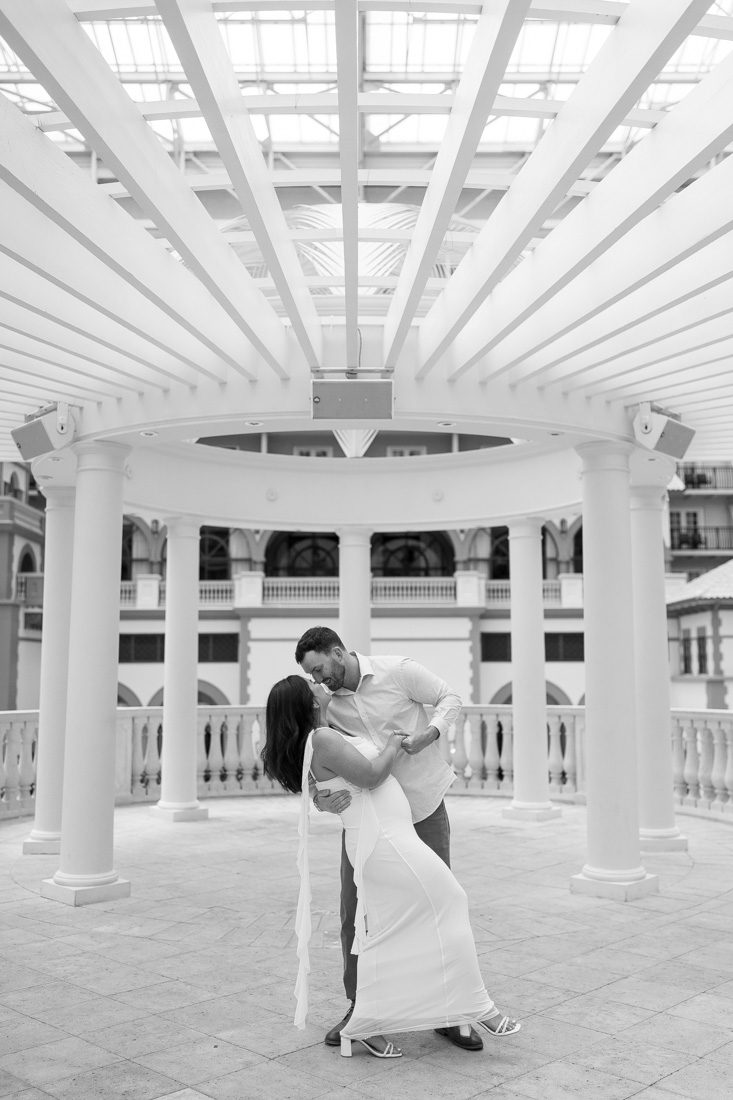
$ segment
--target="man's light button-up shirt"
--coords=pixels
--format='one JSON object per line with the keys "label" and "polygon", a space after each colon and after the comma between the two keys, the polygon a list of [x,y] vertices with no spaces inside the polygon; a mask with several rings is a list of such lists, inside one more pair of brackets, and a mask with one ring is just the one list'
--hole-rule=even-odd
{"label": "man's light button-up shirt", "polygon": [[[367,656],[356,653],[360,671],[360,680],[354,692],[343,687],[332,694],[328,712],[329,723],[349,734],[366,736],[380,749],[384,748],[391,732],[397,730],[411,734],[423,731],[431,724],[445,737],[449,728],[456,720],[461,708],[461,699],[441,678],[411,659],[398,656]],[[443,757],[439,743],[434,742],[415,755],[399,754],[391,773],[398,779],[410,803],[413,821],[422,821],[435,811],[455,777],[452,769]],[[424,707],[433,708],[429,718]]]}

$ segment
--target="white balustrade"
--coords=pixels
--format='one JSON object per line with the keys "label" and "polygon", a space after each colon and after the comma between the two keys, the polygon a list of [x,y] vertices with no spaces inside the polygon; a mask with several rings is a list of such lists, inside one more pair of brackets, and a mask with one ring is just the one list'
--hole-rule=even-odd
{"label": "white balustrade", "polygon": [[263,579],[263,604],[268,605],[338,604],[339,596],[339,582],[337,577],[275,577]]}
{"label": "white balustrade", "polygon": [[34,807],[38,718],[38,711],[17,711],[0,713],[0,818],[32,814]]}
{"label": "white balustrade", "polygon": [[[709,815],[733,815],[733,713],[725,711],[674,711],[671,715],[671,735],[676,805]],[[218,706],[198,708],[198,797],[283,793],[277,785],[264,776],[260,756],[264,735],[264,708],[251,706]],[[505,797],[512,795],[513,767],[512,709],[510,705],[466,705],[457,724],[440,740],[439,749],[457,774],[450,793]],[[160,751],[164,734],[162,707],[119,708],[117,714],[117,802],[156,802],[160,796]],[[38,711],[0,712],[0,819],[32,814],[35,790]],[[585,801],[584,736],[584,709],[580,707],[547,706],[548,772],[553,800]]]}
{"label": "white balustrade", "polygon": [[124,607],[134,607],[136,603],[136,581],[122,581],[120,584],[120,604]]}
{"label": "white balustrade", "polygon": [[695,809],[700,812],[727,815],[733,815],[733,714],[728,711],[715,710],[701,711],[673,710],[672,715],[672,737],[675,799],[678,805]]}
{"label": "white balustrade", "polygon": [[199,582],[199,605],[233,606],[234,592],[234,583],[230,580],[218,580],[216,581],[203,581]]}
{"label": "white balustrade", "polygon": [[456,604],[456,582],[454,577],[374,577],[371,583],[371,598],[373,604],[393,604]]}

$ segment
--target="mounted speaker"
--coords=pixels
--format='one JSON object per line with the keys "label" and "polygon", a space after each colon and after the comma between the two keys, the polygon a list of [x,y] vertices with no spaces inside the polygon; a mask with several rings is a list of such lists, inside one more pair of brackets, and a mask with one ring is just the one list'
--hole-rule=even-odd
{"label": "mounted speaker", "polygon": [[314,419],[379,420],[388,420],[393,418],[393,380],[368,380],[312,380],[312,414]]}
{"label": "mounted speaker", "polygon": [[37,415],[26,418],[26,422],[21,426],[10,431],[23,460],[27,461],[65,446],[72,442],[75,434],[75,426],[72,413],[67,403],[60,403]]}
{"label": "mounted speaker", "polygon": [[648,449],[662,453],[678,459],[683,458],[696,432],[676,418],[654,409],[648,404],[642,404],[633,420],[633,426],[635,437],[640,444]]}

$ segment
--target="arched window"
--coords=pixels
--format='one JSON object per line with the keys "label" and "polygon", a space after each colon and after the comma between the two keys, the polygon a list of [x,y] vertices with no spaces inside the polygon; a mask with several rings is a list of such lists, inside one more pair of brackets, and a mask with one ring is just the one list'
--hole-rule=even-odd
{"label": "arched window", "polygon": [[339,549],[337,536],[333,534],[282,532],[272,537],[268,543],[265,554],[265,576],[270,577],[338,577],[339,565]]}
{"label": "arched window", "polygon": [[123,520],[122,539],[121,570],[121,581],[131,581],[133,578],[133,547],[134,525],[131,521]]}
{"label": "arched window", "polygon": [[489,579],[504,580],[510,577],[508,528],[504,526],[491,528],[491,547],[489,557]]}
{"label": "arched window", "polygon": [[573,538],[573,548],[572,571],[575,573],[583,573],[583,544],[582,527],[579,527]]}
{"label": "arched window", "polygon": [[199,580],[225,580],[230,579],[231,571],[229,540],[229,531],[227,528],[209,527],[205,526],[201,528],[200,539],[199,574]]}
{"label": "arched window", "polygon": [[424,577],[431,576],[442,577],[453,576],[455,569],[454,549],[449,539],[440,532],[408,532],[404,533],[379,533],[372,536],[371,555],[371,570],[374,577]]}
{"label": "arched window", "polygon": [[36,572],[36,566],[34,556],[30,550],[26,549],[21,556],[18,568],[18,573],[32,573]]}

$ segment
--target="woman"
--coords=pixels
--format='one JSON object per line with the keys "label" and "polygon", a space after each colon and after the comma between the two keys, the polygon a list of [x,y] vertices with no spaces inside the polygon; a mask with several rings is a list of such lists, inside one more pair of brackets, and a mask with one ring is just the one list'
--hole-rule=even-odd
{"label": "woman", "polygon": [[321,724],[320,706],[304,678],[293,674],[275,684],[268,698],[266,714],[266,743],[262,754],[265,772],[290,792],[301,792],[300,845],[298,859],[302,883],[296,919],[299,963],[295,1025],[303,1027],[307,1010],[308,941],[310,937],[310,896],[307,839],[309,777],[317,787],[331,786],[336,777],[352,792],[351,804],[341,815],[359,897],[354,950],[359,956],[357,994],[353,1014],[341,1034],[341,1054],[349,1057],[353,1040],[378,1057],[400,1057],[403,1052],[377,1035],[381,1032],[431,1029],[475,1023],[493,1036],[515,1034],[521,1024],[496,1009],[482,982],[469,921],[466,895],[445,863],[420,840],[413,827],[409,805],[400,785],[389,772],[401,748],[401,735],[395,732],[382,752],[364,738],[351,736]]}

